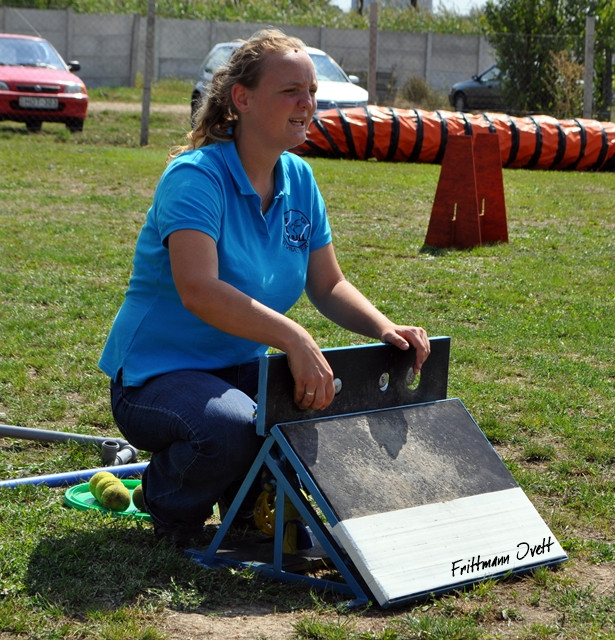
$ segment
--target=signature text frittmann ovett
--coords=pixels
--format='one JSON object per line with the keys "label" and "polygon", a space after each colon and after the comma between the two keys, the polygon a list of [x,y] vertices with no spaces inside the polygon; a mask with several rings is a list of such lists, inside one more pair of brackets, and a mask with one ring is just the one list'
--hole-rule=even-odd
{"label": "signature text frittmann ovett", "polygon": [[[497,555],[483,559],[480,554],[469,559],[460,559],[452,561],[451,568],[453,577],[469,576],[489,569],[510,566],[510,554]],[[555,543],[551,536],[544,538],[541,543],[533,545],[527,542],[521,542],[517,544],[517,550],[515,555],[517,560],[523,560],[528,557],[534,557],[548,554]]]}

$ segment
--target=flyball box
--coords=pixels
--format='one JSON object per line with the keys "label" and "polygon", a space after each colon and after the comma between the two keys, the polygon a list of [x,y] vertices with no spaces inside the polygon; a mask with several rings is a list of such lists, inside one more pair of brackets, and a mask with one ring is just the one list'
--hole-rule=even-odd
{"label": "flyball box", "polygon": [[325,411],[302,412],[292,403],[293,382],[284,353],[264,356],[261,362],[256,429],[265,439],[260,453],[207,551],[188,552],[197,561],[210,567],[227,562],[223,541],[244,497],[265,466],[277,484],[277,501],[289,499],[303,518],[320,548],[340,573],[345,583],[320,581],[286,571],[281,546],[284,529],[283,515],[276,512],[274,552],[270,562],[245,558],[243,566],[284,580],[305,580],[353,595],[357,604],[373,600],[384,608],[476,582],[566,561],[566,553],[459,399],[446,399],[450,338],[431,338],[431,354],[417,379],[413,373],[415,350],[403,351],[388,345],[365,345],[324,351],[336,378],[337,397]]}

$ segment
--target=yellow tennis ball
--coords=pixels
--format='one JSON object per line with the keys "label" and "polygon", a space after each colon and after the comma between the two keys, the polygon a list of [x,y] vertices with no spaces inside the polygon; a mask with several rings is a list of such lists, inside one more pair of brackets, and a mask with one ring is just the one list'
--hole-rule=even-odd
{"label": "yellow tennis ball", "polygon": [[143,497],[143,491],[142,484],[138,484],[134,489],[132,495],[132,499],[133,503],[138,510],[138,511],[143,512],[145,511],[145,505]]}
{"label": "yellow tennis ball", "polygon": [[95,496],[96,487],[99,482],[105,478],[114,478],[113,474],[107,471],[101,471],[96,473],[90,478],[89,483],[89,490],[91,494]]}
{"label": "yellow tennis ball", "polygon": [[129,490],[120,482],[108,484],[102,492],[100,503],[106,508],[115,511],[125,511],[130,505],[131,498]]}
{"label": "yellow tennis ball", "polygon": [[102,503],[102,494],[105,489],[110,486],[117,484],[121,484],[120,480],[114,476],[102,478],[95,486],[94,496],[98,502]]}

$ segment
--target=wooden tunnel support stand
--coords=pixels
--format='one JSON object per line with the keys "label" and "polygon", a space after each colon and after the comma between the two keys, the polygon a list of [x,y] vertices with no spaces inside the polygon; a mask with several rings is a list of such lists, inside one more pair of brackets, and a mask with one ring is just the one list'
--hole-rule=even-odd
{"label": "wooden tunnel support stand", "polygon": [[508,242],[507,223],[499,142],[497,134],[481,133],[474,137],[470,135],[450,137],[447,144],[424,245],[432,247],[466,249],[491,243]]}

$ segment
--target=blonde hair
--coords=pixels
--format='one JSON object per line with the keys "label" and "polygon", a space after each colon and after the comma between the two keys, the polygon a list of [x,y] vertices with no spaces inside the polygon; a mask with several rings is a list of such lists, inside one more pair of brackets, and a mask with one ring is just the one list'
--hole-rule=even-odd
{"label": "blonde hair", "polygon": [[272,28],[258,31],[233,52],[227,64],[215,72],[210,85],[207,97],[195,115],[192,131],[187,134],[188,144],[172,148],[169,153],[169,160],[187,150],[196,149],[216,142],[233,140],[234,130],[239,117],[232,100],[231,91],[236,82],[250,89],[256,88],[262,75],[263,63],[268,55],[299,49],[305,50],[305,45],[300,39],[286,35],[280,30]]}

